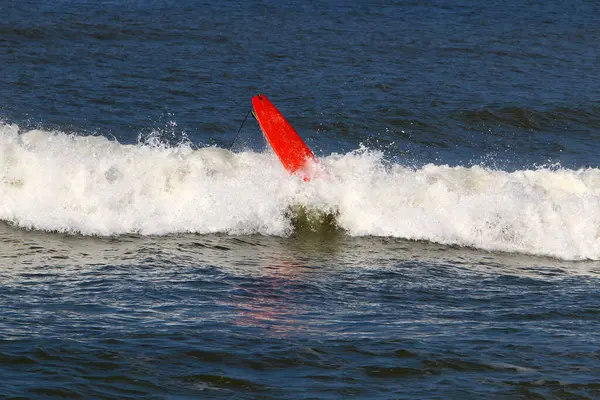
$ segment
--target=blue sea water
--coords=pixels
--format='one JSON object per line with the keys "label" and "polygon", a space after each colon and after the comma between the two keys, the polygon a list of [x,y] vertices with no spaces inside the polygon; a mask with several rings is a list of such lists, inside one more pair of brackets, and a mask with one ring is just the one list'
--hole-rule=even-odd
{"label": "blue sea water", "polygon": [[[3,0],[0,9],[0,398],[145,398],[152,399],[245,398],[249,399],[600,398],[600,77],[600,3],[586,0],[534,2],[468,1],[280,1],[56,0]],[[286,174],[252,119],[242,123],[256,94],[264,92],[287,117],[319,158],[322,176],[309,182]]]}

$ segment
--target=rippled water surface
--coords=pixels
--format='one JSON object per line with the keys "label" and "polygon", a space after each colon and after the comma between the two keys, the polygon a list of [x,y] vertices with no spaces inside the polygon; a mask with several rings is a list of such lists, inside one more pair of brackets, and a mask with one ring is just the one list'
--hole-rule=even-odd
{"label": "rippled water surface", "polygon": [[[74,1],[43,1],[3,2],[0,27],[0,398],[262,398],[266,399],[365,398],[600,398],[600,154],[599,4],[587,1],[512,4],[496,1],[324,1],[308,2]],[[320,177],[309,182],[287,175],[266,147],[256,123],[248,119],[237,133],[256,93],[265,93],[283,112],[319,158]]]}

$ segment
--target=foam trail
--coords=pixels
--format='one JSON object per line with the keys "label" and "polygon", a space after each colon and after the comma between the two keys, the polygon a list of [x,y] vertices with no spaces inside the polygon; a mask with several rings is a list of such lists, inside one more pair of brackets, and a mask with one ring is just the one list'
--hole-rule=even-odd
{"label": "foam trail", "polygon": [[471,168],[428,165],[416,170],[395,165],[388,169],[384,167],[378,154],[347,154],[327,161],[326,169],[343,173],[335,177],[335,190],[318,192],[330,203],[336,204],[340,211],[339,223],[354,235],[375,235],[427,240],[445,244],[455,244],[485,249],[553,256],[566,259],[600,259],[600,169],[565,170],[538,169],[512,172],[496,171],[477,166]]}
{"label": "foam trail", "polygon": [[339,225],[350,235],[372,235],[424,240],[494,250],[553,256],[565,259],[600,259],[600,169],[539,169],[512,172],[498,171],[476,166],[471,168],[428,165],[416,170],[396,164],[387,166],[380,153],[365,150],[322,158],[324,177],[309,182],[287,175],[273,155],[248,152],[234,153],[218,148],[193,149],[185,145],[174,147],[126,145],[97,136],[77,136],[37,130],[20,133],[16,125],[0,125],[0,219],[26,228],[91,235],[114,235],[133,233],[162,235],[181,232],[282,235],[289,235],[293,229],[286,213],[290,206],[299,204],[324,211],[337,210]]}

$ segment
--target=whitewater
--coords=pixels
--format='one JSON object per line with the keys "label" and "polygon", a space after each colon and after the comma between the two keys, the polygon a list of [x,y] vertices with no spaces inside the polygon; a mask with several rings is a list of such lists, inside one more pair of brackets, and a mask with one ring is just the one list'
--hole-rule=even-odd
{"label": "whitewater", "polygon": [[0,219],[21,228],[86,235],[110,236],[127,234],[164,235],[181,233],[250,235],[254,234],[288,236],[295,232],[289,209],[299,205],[313,212],[333,214],[340,230],[350,236],[383,236],[478,248],[490,251],[513,252],[572,260],[600,260],[600,170],[596,168],[573,170],[556,167],[545,167],[509,172],[481,166],[466,167],[428,164],[418,168],[387,160],[382,152],[363,148],[344,154],[332,154],[319,159],[320,177],[307,182],[287,174],[273,154],[249,151],[235,152],[215,147],[194,148],[188,141],[172,147],[155,141],[126,145],[102,136],[68,134],[60,131],[24,130],[13,124],[1,124],[0,129]]}

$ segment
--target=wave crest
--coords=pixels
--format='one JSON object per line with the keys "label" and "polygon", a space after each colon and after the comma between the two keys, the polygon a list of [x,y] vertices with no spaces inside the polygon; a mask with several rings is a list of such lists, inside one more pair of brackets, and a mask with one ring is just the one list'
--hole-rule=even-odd
{"label": "wave crest", "polygon": [[115,235],[131,233],[159,235],[183,232],[245,234],[290,235],[298,224],[290,210],[298,206],[336,216],[335,226],[349,235],[387,236],[503,251],[552,256],[565,259],[600,259],[600,170],[547,168],[509,172],[476,166],[469,168],[430,164],[418,169],[387,163],[380,152],[363,149],[342,155],[335,154],[319,159],[325,175],[308,183],[286,174],[272,154],[248,152],[234,153],[227,150],[209,147],[195,150],[185,143],[175,147],[144,145],[124,145],[100,136],[80,136],[36,130],[20,133],[16,125],[0,125],[0,219],[25,228],[90,235]]}

